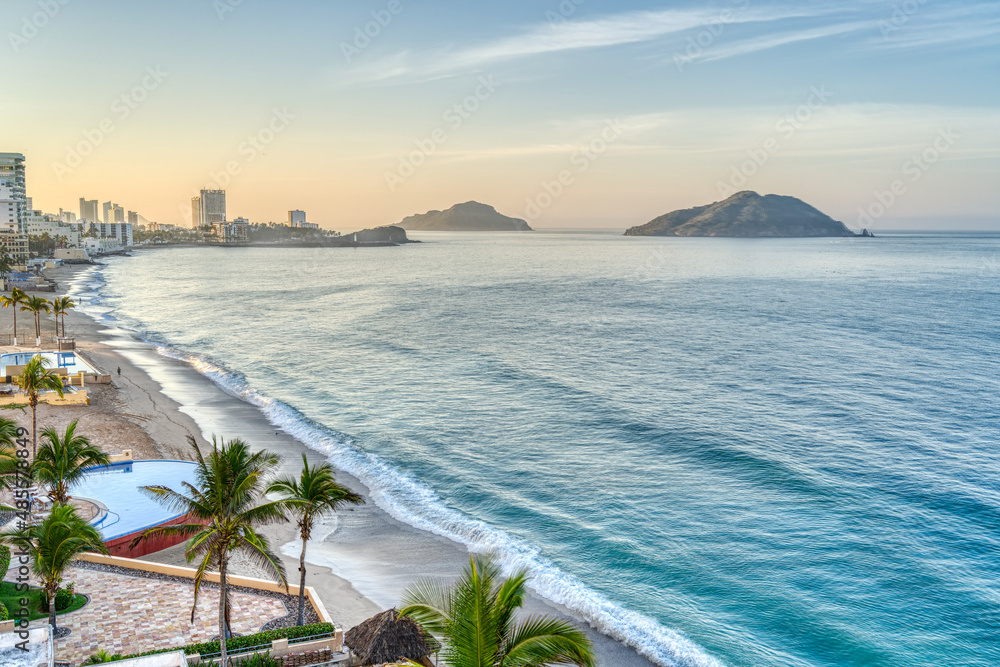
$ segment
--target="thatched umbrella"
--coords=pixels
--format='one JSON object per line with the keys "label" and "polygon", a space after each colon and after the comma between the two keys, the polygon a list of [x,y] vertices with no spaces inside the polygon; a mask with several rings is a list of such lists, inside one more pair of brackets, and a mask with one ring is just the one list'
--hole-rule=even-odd
{"label": "thatched umbrella", "polygon": [[408,617],[400,617],[397,609],[393,608],[370,618],[351,629],[344,635],[344,642],[357,657],[361,665],[377,665],[405,660],[410,660],[421,663],[429,667],[433,667],[428,656],[440,648],[437,642],[425,632],[421,626]]}

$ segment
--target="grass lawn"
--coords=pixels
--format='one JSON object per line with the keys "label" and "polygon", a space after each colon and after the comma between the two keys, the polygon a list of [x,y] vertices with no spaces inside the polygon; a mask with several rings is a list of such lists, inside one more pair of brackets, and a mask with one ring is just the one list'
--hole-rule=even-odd
{"label": "grass lawn", "polygon": [[[3,581],[0,585],[0,602],[6,606],[12,617],[14,611],[20,608],[20,598],[29,597],[29,608],[31,612],[30,620],[49,617],[47,613],[41,611],[40,606],[43,593],[42,589],[32,586],[25,592],[17,592],[15,583]],[[67,609],[57,612],[59,615],[80,609],[88,601],[84,595],[77,594]]]}

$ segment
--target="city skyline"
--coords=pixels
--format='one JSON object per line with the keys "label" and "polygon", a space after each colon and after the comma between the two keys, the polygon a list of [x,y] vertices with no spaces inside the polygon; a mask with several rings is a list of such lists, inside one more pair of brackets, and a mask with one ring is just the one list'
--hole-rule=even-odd
{"label": "city skyline", "polygon": [[[876,228],[999,228],[994,179],[1000,165],[1000,146],[995,79],[1000,8],[990,3],[958,2],[942,6],[915,0],[895,6],[856,1],[832,9],[816,3],[785,5],[734,0],[713,5],[593,2],[511,3],[501,9],[447,4],[428,8],[400,0],[337,8],[314,2],[268,3],[184,2],[136,7],[122,2],[42,4],[18,0],[2,7],[11,88],[20,92],[4,107],[0,149],[26,155],[27,188],[38,209],[71,209],[81,196],[128,201],[129,208],[161,223],[190,226],[191,199],[203,189],[226,189],[231,217],[283,221],[290,209],[304,209],[322,227],[341,230],[396,223],[405,216],[473,199],[490,204],[507,215],[529,219],[533,227],[627,227],[671,210],[715,201],[738,189],[798,196],[854,228],[865,211]],[[80,47],[77,35],[112,29],[119,39]]]}

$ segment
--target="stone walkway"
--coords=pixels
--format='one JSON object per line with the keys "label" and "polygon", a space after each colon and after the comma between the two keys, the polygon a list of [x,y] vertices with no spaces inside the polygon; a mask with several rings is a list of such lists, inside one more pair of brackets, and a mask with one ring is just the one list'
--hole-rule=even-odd
{"label": "stone walkway", "polygon": [[[200,593],[195,619],[191,623],[192,584],[129,576],[73,567],[66,572],[63,583],[75,582],[75,591],[88,595],[91,601],[84,609],[57,617],[58,626],[72,628],[72,634],[56,642],[56,658],[76,665],[100,649],[113,653],[132,654],[163,648],[171,648],[210,640],[218,634],[218,589],[204,586]],[[235,592],[230,594],[232,602],[231,617],[233,633],[246,634],[257,632],[264,623],[287,613],[282,601],[270,597]],[[46,623],[42,619],[32,624]]]}

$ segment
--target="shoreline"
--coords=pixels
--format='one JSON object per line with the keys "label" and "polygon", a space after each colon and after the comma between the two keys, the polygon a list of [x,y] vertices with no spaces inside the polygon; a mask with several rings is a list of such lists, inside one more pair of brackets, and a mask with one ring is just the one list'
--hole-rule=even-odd
{"label": "shoreline", "polygon": [[[311,462],[328,461],[327,457],[272,424],[261,409],[226,390],[187,361],[161,354],[154,345],[141,340],[136,334],[73,309],[67,317],[67,332],[76,336],[79,350],[113,376],[107,395],[96,398],[94,404],[79,411],[116,409],[115,417],[144,431],[157,458],[179,457],[190,460],[186,436],[191,434],[203,445],[214,435],[245,438],[255,449],[266,448],[282,456],[281,474],[297,474],[303,453]],[[316,529],[307,553],[307,584],[315,587],[338,625],[349,628],[384,609],[399,604],[399,593],[408,585],[423,577],[448,579],[456,576],[469,557],[465,545],[396,520],[376,504],[369,489],[355,477],[337,468],[338,481],[365,497],[365,505],[345,509]],[[557,615],[579,624],[592,639],[599,664],[646,667],[654,664],[628,646],[594,629],[589,623],[559,605],[531,593],[525,612]],[[268,527],[264,532],[281,555],[291,578],[297,570],[299,550],[294,523]],[[44,273],[58,284],[57,293],[65,294],[71,283],[80,279],[88,266],[64,266]],[[145,559],[174,564],[186,564],[182,544],[150,555]],[[38,417],[46,424],[67,408],[46,406]],[[236,560],[232,571],[254,576],[253,567]],[[94,439],[104,446],[110,442],[95,434]],[[140,453],[143,448],[129,444]]]}

